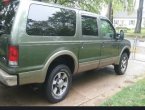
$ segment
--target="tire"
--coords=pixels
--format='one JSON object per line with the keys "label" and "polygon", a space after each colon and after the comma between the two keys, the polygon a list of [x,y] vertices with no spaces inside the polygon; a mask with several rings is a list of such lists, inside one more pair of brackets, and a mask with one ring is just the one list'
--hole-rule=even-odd
{"label": "tire", "polygon": [[69,68],[65,65],[56,65],[58,66],[54,67],[50,73],[49,77],[47,77],[45,85],[46,96],[48,101],[51,103],[56,103],[62,101],[67,95],[71,86],[72,80],[72,74]]}
{"label": "tire", "polygon": [[121,56],[121,58],[119,64],[120,65],[114,65],[114,69],[117,75],[124,75],[126,71],[128,64],[128,57],[127,53],[123,53]]}

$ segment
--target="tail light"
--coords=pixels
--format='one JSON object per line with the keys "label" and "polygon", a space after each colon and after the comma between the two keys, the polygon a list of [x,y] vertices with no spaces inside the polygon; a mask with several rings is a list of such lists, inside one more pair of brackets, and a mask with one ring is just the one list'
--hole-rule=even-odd
{"label": "tail light", "polygon": [[19,51],[17,46],[9,46],[8,51],[8,62],[10,66],[17,66],[18,64],[19,55]]}

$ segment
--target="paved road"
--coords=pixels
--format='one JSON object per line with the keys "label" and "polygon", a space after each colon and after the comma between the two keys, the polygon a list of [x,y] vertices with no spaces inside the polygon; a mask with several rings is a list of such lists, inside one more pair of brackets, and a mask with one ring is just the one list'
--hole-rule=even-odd
{"label": "paved road", "polygon": [[91,106],[98,105],[106,99],[121,89],[124,85],[129,83],[133,83],[133,79],[137,79],[136,78],[145,74],[145,63],[143,62],[136,61],[130,60],[129,62],[129,66],[125,75],[121,76],[116,76],[112,66],[109,66],[98,70],[87,72],[80,74],[76,75],[73,79],[73,85],[71,89],[69,94],[65,100],[61,102],[56,104],[52,104],[48,103],[45,99],[45,97],[42,90],[34,90],[31,86],[15,87],[11,88],[0,85],[0,105],[5,106],[10,106],[8,105],[15,106],[21,106],[19,105],[26,106],[30,106],[28,105],[35,106],[85,106],[83,105],[87,106],[87,105]]}
{"label": "paved road", "polygon": [[125,38],[131,42],[131,44],[132,48],[135,42],[137,43],[135,44],[138,48],[139,47],[145,48],[145,39],[139,40],[141,39],[129,38]]}

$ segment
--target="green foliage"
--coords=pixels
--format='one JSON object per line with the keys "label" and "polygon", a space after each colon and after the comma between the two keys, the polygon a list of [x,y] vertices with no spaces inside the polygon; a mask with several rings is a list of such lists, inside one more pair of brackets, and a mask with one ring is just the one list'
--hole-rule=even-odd
{"label": "green foliage", "polygon": [[60,4],[63,5],[65,5],[69,3],[74,3],[76,1],[74,0],[41,0],[45,2]]}
{"label": "green foliage", "polygon": [[145,38],[145,28],[142,28],[141,31],[141,33],[134,33],[134,29],[131,29],[127,31],[128,32],[124,34],[126,34],[126,36],[132,37],[136,37],[136,36]]}
{"label": "green foliage", "polygon": [[104,3],[106,3],[106,5],[110,3],[108,2],[112,2],[112,7],[114,11],[114,13],[118,12],[119,11],[124,11],[131,12],[135,9],[134,8],[135,5],[133,0],[125,0],[127,1],[123,0],[103,0]]}
{"label": "green foliage", "polygon": [[144,79],[135,84],[129,87],[125,88],[114,96],[108,100],[103,103],[102,106],[145,106],[145,85],[144,87],[145,83],[145,80]]}
{"label": "green foliage", "polygon": [[124,2],[123,4],[122,0],[113,0],[112,5],[114,10],[114,14],[115,13],[119,11],[123,10],[124,6]]}
{"label": "green foliage", "polygon": [[127,11],[129,12],[133,12],[135,6],[135,2],[132,1],[134,0],[128,0],[128,4]]}
{"label": "green foliage", "polygon": [[[125,9],[124,8],[124,0],[42,0],[42,1],[50,3],[54,3],[67,6],[72,7],[80,8],[81,9],[96,13],[101,13],[99,12],[103,9],[101,8],[106,5],[110,2],[112,2],[113,8],[115,13],[116,12],[119,10]],[[133,0],[127,0],[129,5],[128,8],[129,11],[131,9],[129,8],[133,6]],[[1,2],[3,0],[0,0],[0,4]]]}
{"label": "green foliage", "polygon": [[100,0],[43,0],[43,1],[51,3],[54,3],[67,6],[72,7],[74,7],[89,11],[91,12],[98,13],[101,11],[102,7],[102,4],[103,6],[104,2]]}
{"label": "green foliage", "polygon": [[104,6],[104,2],[101,0],[84,0],[79,3],[81,9],[86,10],[91,12],[98,13],[101,11],[102,7],[103,4]]}
{"label": "green foliage", "polygon": [[0,11],[2,7],[2,0],[0,0]]}
{"label": "green foliage", "polygon": [[[124,6],[125,8],[126,6],[128,11],[132,10],[133,6],[134,6],[133,1],[134,0],[127,0],[128,4],[128,6],[124,5],[126,4],[124,0],[42,0],[42,1],[50,3],[54,3],[66,6],[79,8],[84,10],[96,13],[100,13],[100,10],[101,12],[103,6],[106,6],[110,3],[108,2],[112,2],[112,6],[115,14],[117,11],[124,10]],[[0,0],[1,3],[2,0]]]}

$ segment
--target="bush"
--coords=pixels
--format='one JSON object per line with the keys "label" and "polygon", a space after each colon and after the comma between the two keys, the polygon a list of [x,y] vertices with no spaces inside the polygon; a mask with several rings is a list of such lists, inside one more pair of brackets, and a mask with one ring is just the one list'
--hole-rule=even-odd
{"label": "bush", "polygon": [[120,30],[118,31],[123,30],[125,32],[126,32],[131,29],[127,28],[128,27],[116,27],[116,30]]}

